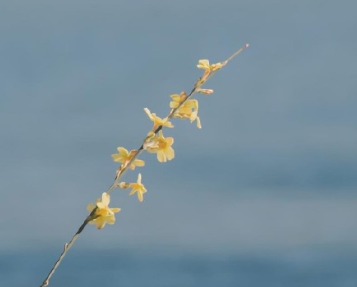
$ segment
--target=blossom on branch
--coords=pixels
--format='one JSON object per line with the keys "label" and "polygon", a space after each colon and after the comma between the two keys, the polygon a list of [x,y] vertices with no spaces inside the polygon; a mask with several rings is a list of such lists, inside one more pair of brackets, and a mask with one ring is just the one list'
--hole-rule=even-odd
{"label": "blossom on branch", "polygon": [[154,131],[158,128],[156,127],[162,126],[170,128],[172,128],[174,127],[171,122],[169,122],[167,117],[166,116],[163,120],[154,113],[151,113],[149,109],[148,108],[144,108],[144,110],[150,119],[150,120],[154,122],[153,129],[152,127],[152,131]]}
{"label": "blossom on branch", "polygon": [[128,188],[132,188],[132,189],[129,195],[133,195],[133,194],[137,193],[138,200],[141,202],[143,201],[143,194],[147,192],[147,191],[145,187],[141,182],[141,175],[139,172],[138,176],[137,181],[136,183],[132,183],[120,182],[118,186],[125,189]]}
{"label": "blossom on branch", "polygon": [[148,137],[148,142],[146,142],[144,146],[146,150],[150,153],[155,153],[157,154],[157,158],[159,162],[166,162],[167,160],[171,160],[174,158],[175,154],[173,148],[171,147],[175,140],[171,137],[164,138],[163,134],[161,129],[157,135],[150,137]]}
{"label": "blossom on branch", "polygon": [[201,125],[200,119],[198,116],[198,101],[194,99],[189,99],[184,102],[175,112],[173,116],[174,118],[185,119],[190,119],[191,123],[196,120],[197,126],[199,128],[203,127]]}
{"label": "blossom on branch", "polygon": [[90,203],[87,207],[88,212],[90,213],[96,208],[93,215],[92,214],[93,219],[88,223],[93,224],[95,224],[98,229],[102,229],[105,225],[106,223],[110,224],[114,224],[115,220],[115,213],[119,212],[122,209],[118,208],[109,208],[110,199],[110,195],[108,193],[104,192],[101,199],[97,199],[96,204],[96,205]]}
{"label": "blossom on branch", "polygon": [[170,108],[173,109],[177,108],[187,97],[186,93],[184,92],[183,92],[179,94],[174,94],[170,96],[172,99],[172,101],[170,103]]}
{"label": "blossom on branch", "polygon": [[[137,152],[137,150],[131,150],[129,153],[125,148],[121,147],[119,147],[117,148],[118,152],[117,154],[112,154],[112,158],[114,162],[119,162],[124,164],[126,166]],[[129,168],[132,170],[134,170],[136,166],[141,167],[145,165],[145,162],[142,160],[136,159],[131,163]]]}
{"label": "blossom on branch", "polygon": [[209,61],[210,60],[204,59],[200,60],[199,60],[197,67],[200,69],[204,69],[205,70],[203,76],[199,79],[195,85],[197,87],[198,87],[205,83],[209,76],[213,73],[217,71],[227,64],[227,61],[221,62],[214,64],[210,64]]}
{"label": "blossom on branch", "polygon": [[223,62],[219,62],[215,64],[210,64],[208,59],[201,59],[203,60],[199,60],[197,67],[200,69],[209,70],[207,71],[213,72],[217,71],[226,65],[228,63],[225,61]]}

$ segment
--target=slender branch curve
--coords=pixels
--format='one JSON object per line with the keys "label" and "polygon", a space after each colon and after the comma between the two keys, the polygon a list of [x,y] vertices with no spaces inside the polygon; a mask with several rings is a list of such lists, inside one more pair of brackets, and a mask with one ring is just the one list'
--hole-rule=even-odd
{"label": "slender branch curve", "polygon": [[[177,107],[172,109],[169,113],[166,118],[169,120],[174,118],[175,114],[184,104],[184,103],[196,93],[200,92],[201,86],[220,69],[236,56],[244,50],[249,47],[249,44],[245,44],[245,45],[238,49],[237,51],[224,61],[217,64],[212,65],[213,69],[208,71],[206,70],[204,75],[196,81],[190,93],[179,103]],[[96,211],[99,209],[96,206],[87,217],[68,243],[65,243],[63,250],[59,257],[45,279],[40,287],[44,287],[49,285],[51,278],[62,261],[65,256],[78,238],[86,226],[89,222],[96,219]],[[106,192],[108,195],[117,187],[119,187],[119,180],[142,152],[145,150],[145,144],[148,138],[148,136],[143,139],[141,146],[137,149],[135,153],[128,162],[122,164],[116,171],[113,183],[107,190]],[[159,125],[153,132],[156,136],[163,128],[163,125]]]}

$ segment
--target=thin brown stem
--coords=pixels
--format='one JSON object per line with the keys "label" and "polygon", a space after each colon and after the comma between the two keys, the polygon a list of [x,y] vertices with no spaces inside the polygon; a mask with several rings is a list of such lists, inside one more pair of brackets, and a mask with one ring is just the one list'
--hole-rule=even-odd
{"label": "thin brown stem", "polygon": [[246,44],[240,48],[225,61],[228,62],[231,60],[240,53],[244,50],[249,47],[249,43]]}
{"label": "thin brown stem", "polygon": [[49,285],[50,280],[55,271],[58,267],[67,253],[74,243],[78,238],[80,234],[84,229],[87,224],[92,220],[94,219],[93,215],[95,214],[96,208],[87,216],[87,217],[68,243],[65,243],[64,248],[61,254],[51,270],[50,271],[40,287],[44,287]]}

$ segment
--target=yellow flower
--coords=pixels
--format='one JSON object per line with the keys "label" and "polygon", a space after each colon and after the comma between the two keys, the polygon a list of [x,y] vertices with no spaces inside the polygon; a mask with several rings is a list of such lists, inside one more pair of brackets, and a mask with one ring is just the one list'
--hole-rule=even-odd
{"label": "yellow flower", "polygon": [[143,194],[147,192],[146,188],[144,186],[141,182],[141,175],[139,172],[138,176],[137,181],[136,183],[130,183],[129,185],[132,189],[129,195],[131,195],[135,194],[136,191],[137,193],[138,199],[141,203],[143,200]]}
{"label": "yellow flower", "polygon": [[180,93],[182,94],[174,94],[170,96],[172,99],[172,101],[170,103],[170,108],[174,109],[175,108],[176,108],[185,100],[187,96],[185,92]]}
{"label": "yellow flower", "polygon": [[174,158],[175,154],[173,148],[171,147],[175,140],[171,137],[164,138],[163,135],[162,130],[160,130],[158,136],[152,138],[150,142],[146,145],[146,150],[151,153],[155,153],[157,154],[157,158],[159,162],[166,162],[167,160],[171,160]]}
{"label": "yellow flower", "polygon": [[95,209],[93,208],[97,208],[93,216],[94,219],[90,221],[90,224],[95,224],[98,229],[102,229],[104,227],[106,223],[110,224],[114,224],[115,220],[115,215],[113,215],[121,210],[120,208],[109,208],[108,206],[110,202],[110,196],[108,193],[104,192],[101,199],[97,199],[96,204],[96,205],[90,203],[87,208],[88,212],[90,213]]}
{"label": "yellow flower", "polygon": [[214,64],[210,64],[209,61],[210,60],[204,59],[200,60],[197,66],[197,67],[205,70],[203,76],[199,79],[195,85],[195,87],[199,87],[203,84],[205,83],[205,82],[209,77],[212,73],[217,71],[227,64],[227,61],[221,62]]}
{"label": "yellow flower", "polygon": [[205,70],[210,68],[209,61],[208,59],[202,59],[200,60],[199,61],[199,62],[197,66],[197,68],[201,69],[205,69]]}
{"label": "yellow flower", "polygon": [[174,114],[175,119],[176,118],[185,119],[190,119],[191,123],[196,120],[198,129],[199,128],[201,128],[201,124],[200,120],[198,116],[198,101],[193,99],[189,99],[191,100],[188,100],[184,103],[182,105]]}
{"label": "yellow flower", "polygon": [[[125,166],[133,157],[136,154],[137,150],[131,150],[130,153],[124,148],[122,147],[118,147],[117,150],[118,150],[118,154],[112,154],[113,161],[116,162],[124,163]],[[131,164],[129,168],[132,170],[134,170],[136,166],[137,166],[141,167],[145,165],[145,163],[143,160],[135,159]]]}
{"label": "yellow flower", "polygon": [[143,194],[147,192],[146,188],[144,186],[141,182],[141,174],[139,173],[136,183],[132,183],[122,182],[118,184],[119,187],[125,189],[130,188],[128,187],[132,188],[132,189],[129,195],[133,195],[136,191],[139,201],[142,202],[143,200]]}
{"label": "yellow flower", "polygon": [[150,119],[150,120],[154,122],[154,124],[152,130],[153,131],[155,131],[157,127],[162,126],[168,127],[169,128],[173,128],[173,126],[171,122],[169,122],[167,117],[166,116],[163,120],[154,113],[151,113],[149,109],[148,108],[144,108],[144,110]]}
{"label": "yellow flower", "polygon": [[224,62],[220,62],[215,64],[211,64],[210,66],[209,60],[205,59],[201,59],[203,60],[199,60],[197,67],[201,69],[208,70],[211,72],[212,72],[216,71],[220,69],[224,66],[226,65],[226,61]]}

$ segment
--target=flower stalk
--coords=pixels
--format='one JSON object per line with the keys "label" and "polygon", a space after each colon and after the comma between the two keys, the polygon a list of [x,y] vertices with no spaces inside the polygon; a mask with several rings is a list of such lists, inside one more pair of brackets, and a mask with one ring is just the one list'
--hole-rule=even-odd
{"label": "flower stalk", "polygon": [[150,153],[155,153],[159,162],[164,162],[172,160],[175,155],[172,145],[175,140],[171,137],[164,137],[163,132],[163,128],[174,128],[170,120],[175,118],[182,119],[189,119],[191,122],[196,121],[197,127],[201,129],[201,122],[198,116],[198,101],[190,98],[196,93],[207,94],[212,94],[214,90],[201,88],[207,81],[211,77],[231,60],[249,46],[249,43],[243,46],[223,62],[212,64],[206,59],[200,60],[197,67],[204,70],[203,74],[195,83],[189,94],[183,93],[171,95],[170,111],[166,117],[162,118],[158,117],[155,113],[151,113],[149,109],[143,109],[153,123],[153,125],[151,129],[143,140],[139,148],[129,151],[122,147],[117,147],[118,153],[112,155],[113,161],[121,163],[115,172],[114,181],[96,202],[96,204],[89,204],[87,209],[89,214],[69,242],[64,245],[63,251],[43,282],[41,287],[48,286],[51,278],[65,256],[86,226],[89,224],[95,224],[98,229],[102,229],[107,224],[114,224],[115,220],[115,213],[119,212],[121,208],[109,208],[110,194],[117,188],[126,189],[131,188],[129,195],[137,194],[137,198],[142,203],[144,199],[144,195],[147,191],[143,183],[141,174],[139,173],[136,183],[119,182],[128,169],[135,170],[136,167],[141,167],[145,165],[144,160],[137,159],[144,150]]}

